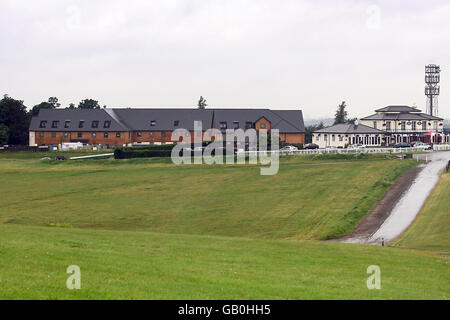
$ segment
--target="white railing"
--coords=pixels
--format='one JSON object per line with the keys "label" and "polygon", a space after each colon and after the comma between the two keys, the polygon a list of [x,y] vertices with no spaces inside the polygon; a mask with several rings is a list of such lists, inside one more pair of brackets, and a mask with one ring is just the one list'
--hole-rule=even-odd
{"label": "white railing", "polygon": [[[275,151],[240,151],[237,153],[243,153],[248,155],[252,154],[265,153],[263,152],[272,153],[277,153],[282,156],[287,155],[297,155],[320,154],[348,154],[371,153],[388,153],[397,154],[415,152],[422,152],[426,150],[426,147],[420,147],[398,148],[370,148],[348,149],[341,149],[337,148],[329,149],[306,149],[291,151],[273,150]],[[450,149],[438,149],[441,150],[450,150]]]}
{"label": "white railing", "polygon": [[441,151],[450,150],[450,145],[448,144],[444,144],[446,145],[433,145],[433,150],[437,151]]}

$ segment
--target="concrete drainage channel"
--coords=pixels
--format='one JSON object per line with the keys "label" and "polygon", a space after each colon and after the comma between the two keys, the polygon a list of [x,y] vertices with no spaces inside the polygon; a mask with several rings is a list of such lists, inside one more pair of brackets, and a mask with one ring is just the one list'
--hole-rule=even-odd
{"label": "concrete drainage channel", "polygon": [[[446,151],[415,155],[413,157],[419,160],[427,161],[427,164],[421,165],[413,169],[397,181],[364,219],[360,223],[357,228],[348,235],[337,239],[331,240],[347,243],[374,244],[376,245],[387,244],[399,237],[410,225],[414,220],[431,192],[434,188],[439,180],[440,176],[450,160],[450,152]],[[392,199],[397,200],[392,204]]]}

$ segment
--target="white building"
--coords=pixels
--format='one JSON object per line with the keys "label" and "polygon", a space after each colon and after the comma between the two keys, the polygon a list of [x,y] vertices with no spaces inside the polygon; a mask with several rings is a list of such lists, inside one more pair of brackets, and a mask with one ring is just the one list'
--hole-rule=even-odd
{"label": "white building", "polygon": [[386,140],[387,132],[373,128],[356,122],[355,124],[338,124],[313,132],[312,137],[312,142],[316,144],[321,148],[324,148],[330,146],[345,148],[349,145],[356,144],[362,144],[368,146],[382,146],[386,144]]}
{"label": "white building", "polygon": [[407,106],[387,106],[387,107],[375,110],[375,114],[360,119],[361,123],[376,129],[383,130],[390,134],[389,144],[393,144],[401,142],[412,143],[410,142],[420,141],[428,143],[449,143],[449,135],[444,133],[444,128],[443,119],[423,113],[419,109]]}

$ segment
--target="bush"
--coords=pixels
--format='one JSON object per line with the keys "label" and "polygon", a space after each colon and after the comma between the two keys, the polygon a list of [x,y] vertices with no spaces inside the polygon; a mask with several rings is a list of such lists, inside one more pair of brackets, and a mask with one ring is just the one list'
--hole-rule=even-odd
{"label": "bush", "polygon": [[142,150],[138,150],[131,148],[117,148],[114,152],[114,158],[117,159],[123,159],[140,158],[161,157],[170,157],[172,151],[170,150],[152,150],[146,149]]}

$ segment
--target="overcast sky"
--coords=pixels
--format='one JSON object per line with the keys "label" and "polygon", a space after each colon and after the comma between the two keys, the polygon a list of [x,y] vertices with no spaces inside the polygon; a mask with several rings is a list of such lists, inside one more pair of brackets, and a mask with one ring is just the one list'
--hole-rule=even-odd
{"label": "overcast sky", "polygon": [[349,115],[360,117],[371,114],[375,108],[393,104],[416,105],[425,111],[424,80],[424,65],[430,63],[440,64],[442,71],[441,81],[440,116],[450,117],[450,2],[446,0],[375,1],[287,0],[168,0],[84,1],[42,0],[38,1],[0,0],[0,93],[22,100],[30,107],[53,96],[58,97],[63,107],[90,97],[109,107],[194,107],[200,95],[205,96],[210,107],[240,107],[286,109],[302,108],[305,119],[332,116],[341,100],[347,100]]}

